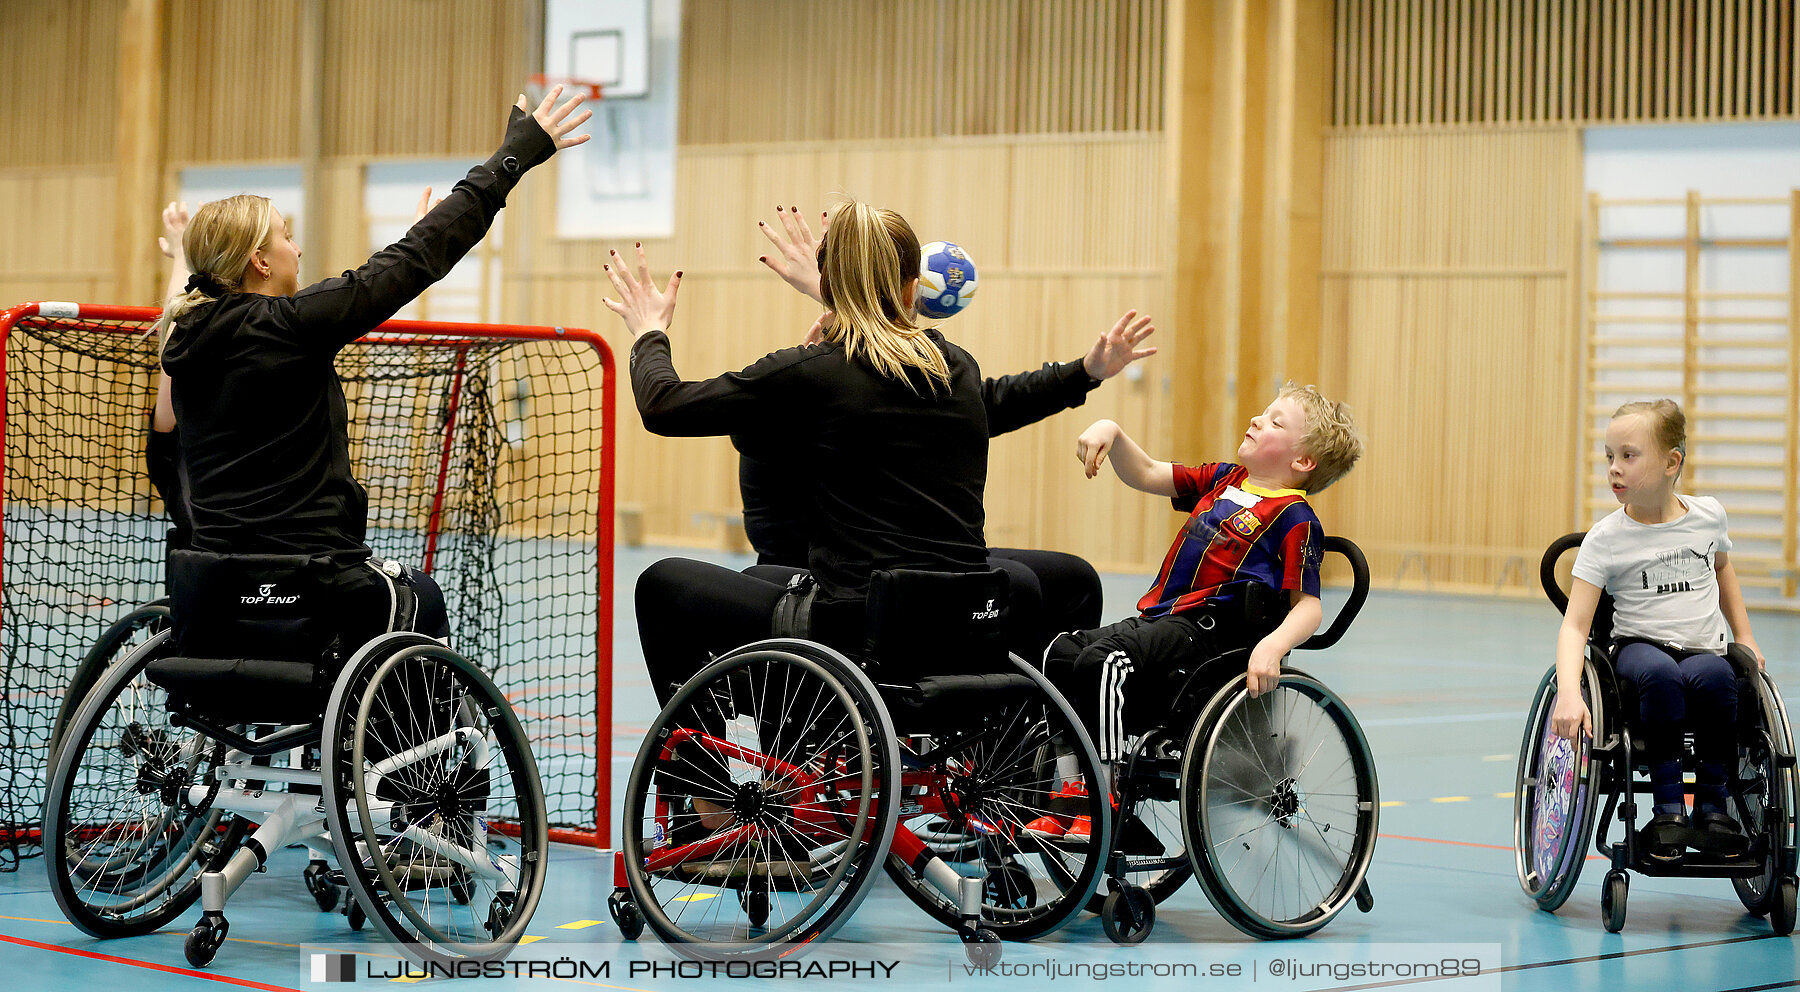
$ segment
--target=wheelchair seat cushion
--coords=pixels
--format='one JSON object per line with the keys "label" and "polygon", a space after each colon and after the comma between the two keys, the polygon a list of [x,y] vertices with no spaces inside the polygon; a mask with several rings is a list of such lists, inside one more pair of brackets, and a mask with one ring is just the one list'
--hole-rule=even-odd
{"label": "wheelchair seat cushion", "polygon": [[1010,704],[1034,695],[1037,689],[1031,677],[1016,672],[1004,673],[929,676],[905,685],[878,684],[897,729],[904,733],[926,733],[968,729],[979,725],[983,716],[1002,711]]}
{"label": "wheelchair seat cushion", "polygon": [[145,669],[149,680],[169,691],[172,710],[224,723],[309,723],[321,718],[330,686],[316,664],[280,660],[203,658],[173,656],[154,660]]}

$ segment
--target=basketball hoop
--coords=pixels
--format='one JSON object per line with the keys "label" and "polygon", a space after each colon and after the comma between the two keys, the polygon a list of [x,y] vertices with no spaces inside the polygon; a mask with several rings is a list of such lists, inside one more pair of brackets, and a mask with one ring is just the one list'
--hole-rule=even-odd
{"label": "basketball hoop", "polygon": [[598,82],[574,77],[552,76],[540,73],[529,76],[528,94],[534,102],[541,100],[546,92],[553,86],[562,85],[566,93],[585,90],[588,101],[598,101],[603,99],[604,85]]}

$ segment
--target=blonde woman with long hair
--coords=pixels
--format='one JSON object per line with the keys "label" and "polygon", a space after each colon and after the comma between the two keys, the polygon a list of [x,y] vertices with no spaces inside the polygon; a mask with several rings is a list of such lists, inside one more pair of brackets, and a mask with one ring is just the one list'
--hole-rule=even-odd
{"label": "blonde woman with long hair", "polygon": [[[367,494],[350,469],[346,402],[333,365],[340,349],[379,325],[442,277],[482,238],[524,172],[588,136],[570,134],[590,113],[573,113],[581,97],[557,105],[558,87],[533,110],[520,96],[499,149],[408,230],[401,240],[377,252],[360,268],[301,288],[300,253],[289,223],[267,198],[245,194],[203,204],[188,221],[179,240],[190,275],[159,323],[192,525],[190,548],[202,555],[286,555],[328,560],[345,609],[338,618],[341,642],[352,648],[387,628],[391,579],[408,580],[403,567],[376,568],[366,542]],[[420,611],[414,629],[440,635],[445,625],[441,595],[422,574],[415,579]]]}
{"label": "blonde woman with long hair", "polygon": [[[619,298],[605,301],[632,334],[631,370],[637,406],[647,430],[667,436],[729,435],[801,473],[815,496],[807,565],[817,586],[809,614],[813,638],[858,653],[866,636],[865,606],[871,572],[890,568],[969,573],[988,569],[983,504],[989,438],[997,421],[1028,422],[1070,405],[1094,384],[1079,363],[1048,376],[1041,389],[1009,388],[1004,380],[984,380],[975,358],[914,318],[920,246],[911,226],[895,212],[852,201],[836,208],[819,249],[819,298],[830,311],[813,326],[819,342],[774,352],[744,369],[701,381],[682,381],[671,361],[668,331],[680,283],[679,271],[661,289],[651,281],[641,246],[634,266],[616,255],[606,271]],[[663,702],[712,655],[767,635],[783,584],[695,560],[667,559],[645,570],[635,590],[640,634],[654,689]]]}

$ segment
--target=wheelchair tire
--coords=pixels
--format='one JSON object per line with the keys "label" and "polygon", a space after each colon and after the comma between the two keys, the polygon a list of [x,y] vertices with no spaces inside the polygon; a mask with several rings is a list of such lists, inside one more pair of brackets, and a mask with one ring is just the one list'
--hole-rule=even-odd
{"label": "wheelchair tire", "polygon": [[538,772],[525,734],[503,693],[474,663],[429,637],[405,632],[388,634],[364,647],[339,673],[326,708],[322,746],[325,813],[352,900],[386,938],[433,962],[497,961],[509,954],[523,937],[543,892],[548,853],[548,829]]}
{"label": "wheelchair tire", "polygon": [[[1540,680],[1521,743],[1514,792],[1514,842],[1516,874],[1523,890],[1545,911],[1554,912],[1570,897],[1582,868],[1594,826],[1603,778],[1601,766],[1591,755],[1592,738],[1573,743],[1555,736],[1549,728],[1558,690],[1554,667]],[[1582,689],[1593,720],[1594,739],[1606,739],[1604,695],[1593,690],[1597,675],[1593,663],[1584,661]]]}
{"label": "wheelchair tire", "polygon": [[[1758,673],[1757,700],[1761,713],[1761,732],[1752,740],[1740,742],[1739,770],[1734,780],[1746,786],[1734,799],[1735,810],[1750,838],[1761,841],[1763,853],[1762,871],[1754,877],[1732,879],[1734,888],[1747,911],[1759,917],[1770,915],[1778,906],[1781,880],[1793,871],[1796,806],[1800,801],[1795,792],[1795,769],[1784,767],[1777,758],[1777,742],[1792,751],[1792,732],[1777,689],[1765,673]],[[1740,699],[1740,707],[1749,701]]]}
{"label": "wheelchair tire", "polygon": [[[991,878],[998,872],[1007,884],[985,886],[980,925],[1004,940],[1028,940],[1056,930],[1077,916],[1095,897],[1111,844],[1113,812],[1107,796],[1107,775],[1082,724],[1061,693],[1033,667],[1014,657],[1013,664],[1036,684],[1037,690],[1028,700],[996,706],[981,725],[967,728],[967,748],[959,747],[960,737],[935,737],[932,744],[948,766],[940,788],[964,815],[964,822],[985,825],[972,830],[974,845],[963,865],[981,864]],[[1072,755],[1087,798],[1075,801],[1089,818],[1090,830],[1085,839],[1062,842],[1028,833],[1026,825],[1051,812],[1051,793],[1058,788],[1057,756]],[[958,927],[962,921],[955,900],[921,878],[895,854],[885,858],[887,874],[910,900],[947,927]],[[1022,894],[1022,882],[1028,882],[1031,891]]]}
{"label": "wheelchair tire", "polygon": [[[713,661],[678,690],[650,725],[627,782],[622,824],[623,859],[630,892],[644,922],[679,954],[701,960],[757,959],[830,937],[870,891],[878,861],[891,843],[899,806],[885,798],[898,795],[899,755],[891,721],[875,687],[857,667],[835,651],[811,642],[777,638],[743,646]],[[720,835],[730,841],[689,861],[667,856]],[[700,734],[728,742],[697,763],[698,745],[681,746]],[[712,791],[724,810],[703,815],[692,808],[698,791]],[[764,756],[765,733],[784,733],[773,753]],[[702,815],[731,818],[720,826],[703,826]],[[783,774],[770,766],[778,762],[791,769]]]}
{"label": "wheelchair tire", "polygon": [[65,691],[53,724],[47,748],[47,765],[54,766],[62,737],[69,722],[88,694],[100,680],[110,666],[150,637],[168,627],[169,607],[167,599],[161,599],[135,609],[110,625],[95,642],[77,666]]}
{"label": "wheelchair tire", "polygon": [[68,919],[84,932],[105,939],[153,932],[178,918],[200,895],[199,876],[211,863],[235,850],[247,824],[211,805],[217,786],[204,789],[224,756],[224,746],[191,729],[173,727],[166,708],[167,693],[144,677],[144,668],[159,655],[168,635],[160,632],[108,668],[71,715],[52,771],[45,809],[44,850],[53,895]]}
{"label": "wheelchair tire", "polygon": [[1184,838],[1204,892],[1221,915],[1243,932],[1262,939],[1298,938],[1321,929],[1357,896],[1373,856],[1378,820],[1378,786],[1373,758],[1359,725],[1345,704],[1321,682],[1293,669],[1285,669],[1277,688],[1251,699],[1241,674],[1221,689],[1205,707],[1187,743],[1181,779]]}

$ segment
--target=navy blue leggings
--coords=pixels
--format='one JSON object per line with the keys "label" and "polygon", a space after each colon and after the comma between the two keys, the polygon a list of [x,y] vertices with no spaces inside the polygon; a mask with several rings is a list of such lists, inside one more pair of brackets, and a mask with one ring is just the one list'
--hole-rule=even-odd
{"label": "navy blue leggings", "polygon": [[1726,803],[1726,773],[1736,754],[1737,683],[1734,669],[1724,657],[1706,653],[1683,654],[1679,658],[1660,646],[1633,640],[1620,647],[1614,665],[1619,676],[1636,685],[1641,731],[1650,766],[1656,812],[1677,812],[1683,810],[1683,790],[1680,769],[1680,744],[1683,727],[1693,731],[1697,763],[1695,794],[1696,807],[1725,809]]}

